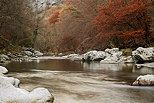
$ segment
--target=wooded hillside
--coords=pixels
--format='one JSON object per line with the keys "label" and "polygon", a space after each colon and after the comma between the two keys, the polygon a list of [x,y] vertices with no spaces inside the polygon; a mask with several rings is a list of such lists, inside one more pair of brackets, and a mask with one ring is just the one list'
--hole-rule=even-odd
{"label": "wooded hillside", "polygon": [[154,26],[154,22],[153,3],[154,1],[150,0],[68,0],[62,1],[60,0],[52,5],[48,0],[44,2],[37,0],[6,0],[1,0],[0,3],[0,40],[0,49],[6,48],[10,45],[26,46],[33,47],[42,51],[55,52],[76,52],[81,53],[92,49],[99,50],[103,50],[106,48],[111,48],[115,47],[122,48],[135,48],[141,46],[143,47],[154,46],[153,40]]}

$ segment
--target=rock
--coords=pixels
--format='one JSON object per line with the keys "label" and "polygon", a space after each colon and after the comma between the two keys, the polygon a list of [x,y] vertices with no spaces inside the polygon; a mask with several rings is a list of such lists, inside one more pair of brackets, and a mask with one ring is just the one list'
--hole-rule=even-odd
{"label": "rock", "polygon": [[32,48],[28,48],[24,47],[23,46],[22,51],[28,51],[33,52],[36,51]]}
{"label": "rock", "polygon": [[58,56],[63,56],[64,54],[63,53],[59,53]]}
{"label": "rock", "polygon": [[129,56],[127,57],[123,56],[119,58],[121,59],[117,62],[122,63],[134,63],[134,61],[132,57],[133,56]]}
{"label": "rock", "polygon": [[107,64],[113,64],[118,63],[118,57],[114,55],[106,57],[103,61],[102,59],[100,63]]}
{"label": "rock", "polygon": [[134,62],[131,56],[126,57],[121,55],[123,54],[120,50],[119,52],[119,48],[114,48],[112,49],[107,49],[105,50],[106,54],[106,58],[99,63],[109,64],[122,63],[133,63]]}
{"label": "rock", "polygon": [[63,57],[68,59],[75,60],[82,60],[82,56],[78,54],[69,54],[71,55],[63,56]]}
{"label": "rock", "polygon": [[28,56],[32,56],[34,54],[30,51],[22,51],[23,54]]}
{"label": "rock", "polygon": [[107,52],[111,54],[119,52],[119,48],[113,48],[111,49],[106,49],[105,52]]}
{"label": "rock", "polygon": [[43,53],[39,52],[41,51],[36,51],[35,49],[34,54],[34,56],[43,56]]}
{"label": "rock", "polygon": [[148,68],[154,68],[154,62],[150,63],[146,63],[142,64],[136,64],[137,68],[147,67]]}
{"label": "rock", "polygon": [[101,61],[100,62],[100,63],[105,64],[117,64],[119,62],[112,60],[103,60]]}
{"label": "rock", "polygon": [[3,78],[14,86],[18,88],[19,88],[20,80],[12,77],[1,77]]}
{"label": "rock", "polygon": [[43,88],[37,88],[35,89],[29,93],[29,96],[33,98],[31,99],[33,99],[37,102],[35,103],[53,103],[54,98],[53,97],[49,92],[47,89]]}
{"label": "rock", "polygon": [[1,103],[32,103],[32,101],[29,97],[27,92],[23,92],[22,90],[18,89],[12,85],[12,84],[7,81],[6,80],[5,78],[1,77],[0,78],[0,99]]}
{"label": "rock", "polygon": [[8,60],[11,59],[6,55],[2,54],[1,56],[0,54],[0,63],[4,63]]}
{"label": "rock", "polygon": [[84,54],[83,55],[82,59],[85,61],[99,61],[103,60],[106,56],[106,53],[103,51],[99,51],[93,50],[95,51],[90,51]]}
{"label": "rock", "polygon": [[[54,100],[52,93],[51,95],[50,93],[47,89],[43,88],[37,88],[30,92],[27,91],[23,89],[19,88],[18,87],[18,86],[20,82],[18,79],[11,77],[4,77],[3,75],[1,76],[0,77],[0,103],[53,103],[53,99]],[[8,70],[4,67],[0,66],[0,72],[2,73],[6,73],[7,71]]]}
{"label": "rock", "polygon": [[2,58],[6,60],[9,60],[9,57],[6,55],[2,54],[1,56],[0,54],[0,58]]}
{"label": "rock", "polygon": [[154,86],[154,75],[146,75],[142,76],[139,76],[132,85],[135,86]]}
{"label": "rock", "polygon": [[154,47],[146,48],[141,47],[137,48],[134,52],[133,50],[132,54],[134,58],[137,63],[141,63],[150,62],[154,62]]}
{"label": "rock", "polygon": [[5,67],[1,66],[0,67],[0,76],[4,74],[8,73],[8,71]]}
{"label": "rock", "polygon": [[35,89],[31,92],[29,92],[25,90],[18,88],[15,87],[8,81],[3,77],[0,77],[0,99],[1,103],[53,103],[53,97],[49,92],[47,89],[43,88],[39,88]]}
{"label": "rock", "polygon": [[132,57],[130,56],[126,57],[121,55],[124,53],[120,51],[119,48],[114,48],[112,49],[107,49],[104,51],[92,51],[88,52],[83,55],[83,60],[86,61],[101,61],[100,63],[108,64],[123,63],[134,63],[134,61]]}

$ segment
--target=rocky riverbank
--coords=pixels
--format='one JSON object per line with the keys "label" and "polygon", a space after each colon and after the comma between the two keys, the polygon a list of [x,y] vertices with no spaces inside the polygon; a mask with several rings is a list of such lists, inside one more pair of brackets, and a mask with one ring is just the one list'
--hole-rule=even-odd
{"label": "rocky riverbank", "polygon": [[[91,61],[100,61],[100,63],[110,64],[125,63],[133,63],[137,64],[152,63],[154,62],[154,47],[145,48],[141,47],[138,48],[130,53],[131,54],[133,55],[126,56],[123,54],[125,53],[119,50],[121,49],[117,48],[107,49],[103,51],[95,51],[97,50],[90,51],[81,55],[79,54],[71,54],[66,56],[62,56],[64,57],[72,60],[76,60]],[[143,64],[142,66],[144,66]]]}
{"label": "rocky riverbank", "polygon": [[5,63],[9,61],[20,61],[18,62],[27,61],[33,61],[31,60],[38,58],[36,57],[44,56],[42,55],[44,54],[39,51],[35,50],[32,48],[22,48],[22,51],[18,53],[7,53],[6,55],[2,54],[0,56],[0,63]]}

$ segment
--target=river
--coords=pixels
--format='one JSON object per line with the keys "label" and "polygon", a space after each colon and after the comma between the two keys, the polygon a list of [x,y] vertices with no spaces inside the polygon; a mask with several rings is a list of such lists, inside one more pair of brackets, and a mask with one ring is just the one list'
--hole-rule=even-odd
{"label": "river", "polygon": [[11,62],[5,66],[9,71],[9,72],[8,76],[12,76],[17,78],[21,80],[21,84],[20,87],[30,91],[31,90],[38,87],[44,87],[48,89],[54,95],[55,99],[54,103],[154,103],[154,87],[147,87],[141,86],[143,87],[135,86],[130,86],[131,84],[137,77],[138,76],[142,74],[154,74],[154,69],[150,68],[145,68],[139,69],[135,68],[134,64],[100,64],[99,62],[83,63],[80,61],[73,61],[65,59],[58,58],[54,58],[50,57],[51,58],[38,60],[31,62]]}

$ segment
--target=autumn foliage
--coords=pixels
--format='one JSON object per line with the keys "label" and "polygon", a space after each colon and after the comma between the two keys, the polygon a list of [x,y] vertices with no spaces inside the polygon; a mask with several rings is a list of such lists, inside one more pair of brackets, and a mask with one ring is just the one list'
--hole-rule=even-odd
{"label": "autumn foliage", "polygon": [[67,51],[75,51],[77,47],[78,44],[76,43],[78,43],[74,35],[64,35],[59,42],[59,47],[62,49],[60,50],[64,52]]}
{"label": "autumn foliage", "polygon": [[148,46],[151,42],[151,34],[150,30],[151,26],[151,20],[152,16],[150,15],[151,11],[151,0],[65,0],[65,2],[61,8],[57,11],[51,14],[49,21],[50,25],[52,25],[51,29],[53,29],[54,30],[56,34],[55,38],[58,38],[55,44],[58,44],[57,48],[61,51],[76,51],[80,53],[86,52],[86,51],[95,49],[96,50],[103,50],[103,49],[116,47],[121,48],[135,48],[139,46]]}
{"label": "autumn foliage", "polygon": [[54,24],[59,21],[59,17],[60,13],[59,11],[55,11],[51,16],[49,19],[49,24]]}
{"label": "autumn foliage", "polygon": [[[113,36],[117,38],[120,38],[122,44],[123,43],[129,46],[130,42],[134,44],[130,46],[132,46],[136,45],[136,40],[143,40],[144,42],[148,42],[147,38],[150,36],[150,31],[149,33],[150,27],[150,17],[148,14],[149,9],[150,11],[150,6],[151,0],[106,0],[106,4],[102,6],[98,9],[98,15],[96,18],[96,28],[101,32],[95,36],[104,39],[104,38],[108,38]],[[116,44],[116,41],[111,41],[115,44]]]}

